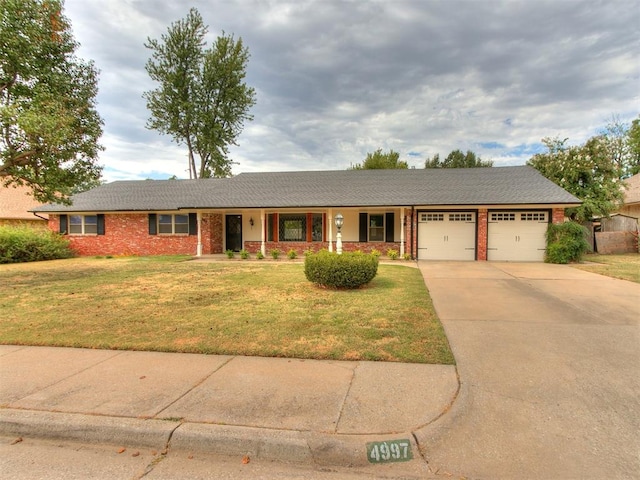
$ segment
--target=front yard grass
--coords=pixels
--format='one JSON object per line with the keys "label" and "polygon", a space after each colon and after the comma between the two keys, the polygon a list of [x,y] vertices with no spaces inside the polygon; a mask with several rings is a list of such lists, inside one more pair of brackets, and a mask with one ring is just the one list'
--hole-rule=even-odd
{"label": "front yard grass", "polygon": [[319,288],[306,281],[302,263],[270,262],[195,262],[183,257],[130,257],[126,258],[85,258],[0,266],[0,343],[116,349],[349,360],[369,360],[453,364],[454,360],[442,327],[436,315],[419,270],[402,266],[380,265],[377,277],[363,289],[336,291]]}
{"label": "front yard grass", "polygon": [[605,255],[591,254],[587,255],[583,258],[583,262],[589,262],[587,263],[573,264],[574,267],[591,272],[639,283],[640,283],[640,253],[630,253],[628,254],[619,254]]}

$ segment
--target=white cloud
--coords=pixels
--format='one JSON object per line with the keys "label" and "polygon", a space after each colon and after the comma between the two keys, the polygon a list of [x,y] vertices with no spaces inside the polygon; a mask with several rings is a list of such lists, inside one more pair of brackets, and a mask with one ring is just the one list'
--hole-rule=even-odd
{"label": "white cloud", "polygon": [[[250,52],[247,80],[257,91],[254,122],[248,123],[230,155],[237,162],[232,171],[342,169],[361,161],[376,148],[393,149],[412,165],[422,167],[427,156],[448,154],[452,149],[470,149],[497,164],[523,164],[540,145],[541,137],[557,135],[579,144],[596,133],[614,113],[627,122],[639,115],[638,95],[640,38],[637,32],[640,11],[628,0],[612,0],[605,3],[570,1],[488,1],[484,2],[424,0],[402,1],[345,1],[335,0],[299,1],[197,0],[193,2],[210,28],[210,41],[223,30],[242,37]],[[148,37],[158,38],[171,23],[187,15],[189,4],[152,0],[66,0],[65,12],[71,21],[82,58],[93,59],[101,71],[98,109],[106,122],[101,161],[106,167],[107,178],[145,178],[150,175],[188,176],[185,149],[145,128],[148,115],[142,93],[154,87],[144,68],[150,52],[143,46]]]}

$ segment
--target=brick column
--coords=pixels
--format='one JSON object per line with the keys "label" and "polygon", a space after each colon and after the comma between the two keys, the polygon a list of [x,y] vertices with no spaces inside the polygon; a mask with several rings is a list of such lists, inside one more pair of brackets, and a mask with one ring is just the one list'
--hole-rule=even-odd
{"label": "brick column", "polygon": [[477,244],[477,261],[486,261],[487,259],[488,225],[488,214],[487,209],[479,209],[477,216],[477,229],[478,233]]}
{"label": "brick column", "polygon": [[553,208],[552,215],[552,223],[557,224],[559,224],[564,223],[565,219],[565,212],[564,208]]}

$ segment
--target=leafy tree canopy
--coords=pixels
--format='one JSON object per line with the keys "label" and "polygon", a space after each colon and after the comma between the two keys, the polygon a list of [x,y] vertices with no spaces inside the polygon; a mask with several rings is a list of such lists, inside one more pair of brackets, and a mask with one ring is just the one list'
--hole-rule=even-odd
{"label": "leafy tree canopy", "polygon": [[[145,67],[152,80],[160,85],[155,89],[144,93],[151,116],[146,127],[171,136],[176,143],[188,146],[190,178],[225,177],[231,174],[232,160],[228,158],[230,144],[235,146],[245,122],[254,119],[248,112],[255,103],[255,90],[244,83],[249,53],[241,38],[235,40],[233,36],[224,34],[218,38],[210,48],[206,48],[205,36],[208,29],[197,9],[192,8],[185,19],[172,23],[160,40],[149,39],[145,45],[153,53]],[[199,165],[196,165],[196,154],[199,158]]]}
{"label": "leafy tree canopy", "polygon": [[457,149],[449,153],[443,161],[441,161],[438,153],[425,161],[425,168],[465,168],[488,167],[492,167],[494,162],[489,160],[487,161],[483,160],[473,152],[468,149],[465,155],[461,150]]}
{"label": "leafy tree canopy", "polygon": [[557,138],[544,138],[543,142],[548,148],[547,152],[534,155],[527,163],[537,169],[540,173],[583,201],[580,207],[567,209],[567,214],[573,219],[580,222],[607,215],[618,207],[623,197],[622,183],[620,179],[622,170],[610,154],[609,145],[605,136],[600,135],[591,138],[582,146],[566,146],[567,139],[561,140]]}
{"label": "leafy tree canopy", "polygon": [[376,169],[408,169],[408,165],[407,162],[399,160],[399,153],[391,150],[387,153],[383,153],[381,148],[372,153],[368,153],[366,158],[362,164],[357,164],[350,167],[349,169],[353,170]]}
{"label": "leafy tree canopy", "polygon": [[0,0],[0,181],[6,186],[12,184],[29,185],[36,199],[43,202],[68,202],[68,195],[98,185],[102,168],[96,163],[101,146],[97,143],[102,133],[102,121],[95,107],[95,98],[97,94],[97,72],[92,62],[85,62],[74,55],[78,45],[73,39],[69,21],[62,15],[62,2],[58,0]]}
{"label": "leafy tree canopy", "polygon": [[640,116],[637,119],[633,120],[631,125],[626,134],[626,136],[628,147],[629,158],[627,170],[627,175],[634,175],[640,173]]}

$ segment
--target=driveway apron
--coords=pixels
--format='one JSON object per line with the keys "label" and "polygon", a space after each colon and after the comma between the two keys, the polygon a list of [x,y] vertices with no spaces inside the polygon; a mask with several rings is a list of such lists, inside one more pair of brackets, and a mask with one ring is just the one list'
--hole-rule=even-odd
{"label": "driveway apron", "polygon": [[419,439],[432,470],[468,478],[569,479],[640,478],[640,285],[581,271],[571,267],[536,263],[448,262],[420,262],[420,268],[456,357],[461,385],[460,394],[450,413],[419,433]]}

